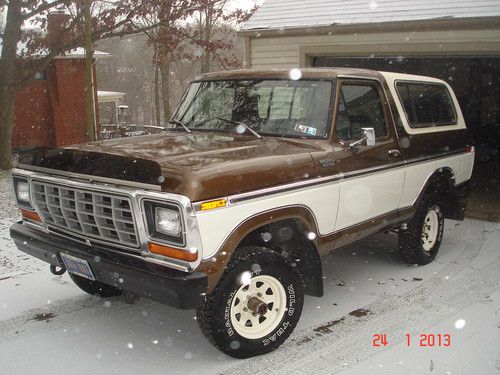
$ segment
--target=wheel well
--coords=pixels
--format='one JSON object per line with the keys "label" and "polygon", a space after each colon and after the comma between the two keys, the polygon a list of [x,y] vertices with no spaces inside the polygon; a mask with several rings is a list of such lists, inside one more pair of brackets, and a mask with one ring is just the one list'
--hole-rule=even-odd
{"label": "wheel well", "polygon": [[464,211],[463,206],[460,202],[460,197],[458,193],[458,189],[456,187],[454,171],[450,168],[440,168],[434,172],[428,180],[422,195],[432,195],[436,197],[442,206],[444,217],[448,219],[463,220],[464,216]]}
{"label": "wheel well", "polygon": [[305,294],[321,297],[323,294],[323,285],[321,261],[314,240],[317,235],[310,235],[305,225],[299,219],[285,219],[265,225],[256,229],[251,232],[240,242],[239,247],[248,246],[263,246],[279,253],[283,256],[292,260],[297,266],[302,276]]}

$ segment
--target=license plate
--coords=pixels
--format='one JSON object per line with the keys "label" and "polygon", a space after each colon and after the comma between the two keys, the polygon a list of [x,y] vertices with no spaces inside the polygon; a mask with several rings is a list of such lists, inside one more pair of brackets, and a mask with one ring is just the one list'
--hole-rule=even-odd
{"label": "license plate", "polygon": [[95,280],[93,273],[87,261],[64,253],[60,253],[60,255],[66,268],[68,272],[91,280]]}

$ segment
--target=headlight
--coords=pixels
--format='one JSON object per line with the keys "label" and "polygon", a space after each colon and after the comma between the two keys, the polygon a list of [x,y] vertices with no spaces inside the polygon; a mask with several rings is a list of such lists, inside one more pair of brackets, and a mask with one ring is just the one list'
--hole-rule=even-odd
{"label": "headlight", "polygon": [[17,199],[22,202],[29,203],[30,201],[29,186],[27,181],[18,181],[17,185],[16,190]]}
{"label": "headlight", "polygon": [[30,200],[30,190],[29,183],[27,179],[14,176],[13,179],[14,190],[17,203],[19,207],[26,209],[33,210]]}
{"label": "headlight", "polygon": [[181,234],[182,228],[180,215],[178,211],[173,211],[167,208],[161,207],[155,207],[155,224],[157,232],[171,236],[177,237]]}
{"label": "headlight", "polygon": [[180,207],[174,204],[145,200],[143,203],[149,237],[155,242],[166,243],[183,246],[185,243],[185,239],[183,219],[181,212]]}

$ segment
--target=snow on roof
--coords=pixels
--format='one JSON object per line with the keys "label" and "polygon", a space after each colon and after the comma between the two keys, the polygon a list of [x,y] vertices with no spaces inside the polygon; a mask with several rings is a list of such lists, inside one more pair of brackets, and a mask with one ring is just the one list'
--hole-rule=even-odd
{"label": "snow on roof", "polygon": [[124,92],[120,92],[110,91],[98,90],[97,93],[98,97],[116,96],[124,96],[125,94]]}
{"label": "snow on roof", "polygon": [[242,31],[247,31],[259,29],[273,29],[315,27],[335,25],[364,24],[403,21],[409,21],[456,18],[468,18],[500,16],[500,0],[494,0],[346,0],[266,0],[250,19],[243,25]]}
{"label": "snow on roof", "polygon": [[[78,47],[66,52],[62,55],[56,57],[56,59],[84,58],[85,58],[85,48],[81,47]],[[19,42],[17,48],[17,52],[18,56],[26,55],[27,51],[26,44]],[[100,58],[110,56],[110,54],[106,52],[94,50],[94,58]],[[32,54],[32,56],[37,56],[42,57],[48,54],[48,50],[40,50]],[[2,50],[2,40],[0,40],[0,55]]]}
{"label": "snow on roof", "polygon": [[103,103],[110,102],[114,102],[118,101],[124,97],[125,93],[123,92],[108,91],[98,90],[97,92],[98,102]]}
{"label": "snow on roof", "polygon": [[[76,47],[78,48],[73,49],[61,56],[55,57],[59,59],[70,58],[84,58],[85,56],[85,48],[81,47]],[[110,56],[110,54],[106,52],[95,50],[93,51],[94,58],[98,58]]]}

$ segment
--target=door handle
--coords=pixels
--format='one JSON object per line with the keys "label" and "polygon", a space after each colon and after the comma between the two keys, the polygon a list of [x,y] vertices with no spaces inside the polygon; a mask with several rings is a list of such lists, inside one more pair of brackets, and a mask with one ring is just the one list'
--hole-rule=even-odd
{"label": "door handle", "polygon": [[397,149],[392,149],[388,151],[388,155],[390,156],[394,156],[398,157],[401,156],[401,152]]}

